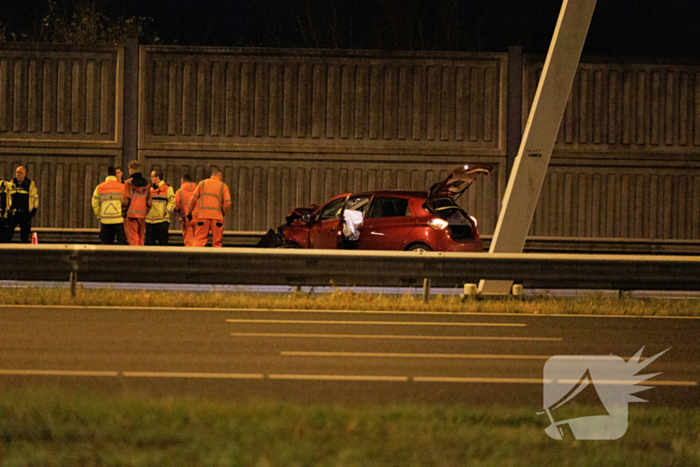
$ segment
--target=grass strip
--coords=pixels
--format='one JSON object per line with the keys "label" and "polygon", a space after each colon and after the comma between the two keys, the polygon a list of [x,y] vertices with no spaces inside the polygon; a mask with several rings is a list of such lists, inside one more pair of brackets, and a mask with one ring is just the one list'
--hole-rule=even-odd
{"label": "grass strip", "polygon": [[[557,465],[580,466],[607,465],[700,465],[700,409],[686,410],[631,407],[628,432],[618,441],[551,440],[544,432],[548,420],[534,410],[414,405],[347,407],[341,406],[305,406],[273,402],[230,402],[183,398],[158,399],[143,395],[106,395],[94,393],[69,393],[59,389],[33,387],[5,390],[0,395],[0,457],[4,466],[67,466],[84,465],[107,466],[167,466],[174,465],[219,466],[386,466],[464,465],[485,466]],[[572,406],[559,415],[568,418],[587,415],[589,408]]]}
{"label": "grass strip", "polygon": [[300,293],[282,294],[238,293],[223,291],[202,292],[104,289],[79,289],[75,297],[71,297],[69,290],[62,287],[6,287],[0,289],[0,305],[56,305],[79,306],[127,306],[215,308],[297,309],[387,311],[420,311],[443,312],[549,314],[580,315],[659,316],[700,316],[700,302],[696,299],[655,299],[604,296],[599,294],[572,298],[559,298],[543,295],[521,299],[513,298],[479,300],[475,299],[464,299],[454,295],[435,295],[426,303],[418,296],[409,294],[399,295],[360,293],[336,289],[333,293],[317,294]]}

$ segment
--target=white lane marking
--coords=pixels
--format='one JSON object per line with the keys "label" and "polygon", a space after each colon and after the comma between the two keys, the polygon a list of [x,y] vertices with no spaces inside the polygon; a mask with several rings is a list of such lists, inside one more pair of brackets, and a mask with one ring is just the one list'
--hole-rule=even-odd
{"label": "white lane marking", "polygon": [[400,382],[407,382],[411,379],[407,376],[384,376],[362,375],[305,375],[283,374],[268,374],[269,379],[282,380],[300,380],[323,381],[377,381]]}
{"label": "white lane marking", "polygon": [[387,321],[337,321],[315,320],[288,320],[266,319],[227,319],[226,323],[265,324],[327,324],[354,325],[393,325],[416,326],[469,326],[492,327],[526,327],[525,323],[482,323],[478,322],[474,323],[454,322],[409,322]]}
{"label": "white lane marking", "polygon": [[185,378],[208,379],[264,379],[266,375],[262,374],[234,373],[202,373],[180,372],[131,372],[125,371],[122,376],[127,377],[152,378]]}
{"label": "white lane marking", "polygon": [[[556,382],[551,379],[529,378],[492,378],[470,377],[424,377],[418,376],[413,378],[413,381],[418,382],[451,383],[470,383],[493,384],[550,384]],[[644,381],[643,386],[698,386],[698,383],[694,381]],[[622,385],[630,385],[634,383],[633,381],[593,380],[593,384]],[[556,380],[557,384],[576,384],[580,380]]]}
{"label": "white lane marking", "polygon": [[505,341],[549,341],[560,342],[564,338],[530,337],[498,337],[476,336],[434,336],[412,335],[359,335],[343,334],[289,333],[265,333],[243,332],[234,332],[229,334],[233,337],[267,337],[290,338],[334,338],[357,339],[404,339],[427,340],[450,340]]}
{"label": "white lane marking", "polygon": [[633,319],[637,318],[658,319],[676,319],[699,320],[700,316],[657,316],[611,315],[583,314],[544,314],[522,313],[459,312],[405,311],[340,310],[306,309],[240,308],[179,307],[154,307],[132,306],[84,306],[62,305],[32,305],[0,304],[0,308],[31,308],[85,310],[113,310],[138,311],[142,310],[153,311],[196,311],[219,312],[268,312],[291,313],[347,313],[370,314],[408,314],[425,315],[478,316],[533,317],[541,318],[552,317],[597,318],[618,318]]}
{"label": "white lane marking", "polygon": [[543,384],[543,379],[539,378],[493,378],[471,377],[426,377],[418,376],[413,378],[414,382],[448,383],[470,383],[493,384]]}
{"label": "white lane marking", "polygon": [[[314,381],[365,381],[398,382],[471,383],[496,384],[536,384],[551,383],[555,380],[537,378],[496,378],[474,377],[399,376],[379,375],[345,375],[303,374],[266,374],[230,373],[165,372],[136,372],[64,370],[0,369],[0,375],[29,376],[71,376],[92,377],[96,376],[111,377],[166,378],[201,379],[228,379],[232,380],[245,379],[305,380]],[[648,381],[642,382],[646,386],[699,386],[696,381],[665,381]],[[630,385],[634,381],[595,380],[593,384],[624,385]],[[575,384],[579,380],[556,380],[559,384]]]}
{"label": "white lane marking", "polygon": [[85,376],[108,377],[115,377],[119,376],[119,372],[113,371],[93,371],[71,370],[34,370],[12,369],[0,369],[0,375],[31,376]]}
{"label": "white lane marking", "polygon": [[[383,353],[361,352],[335,352],[313,351],[281,351],[279,356],[340,357],[379,358],[426,358],[449,359],[492,359],[539,360],[546,360],[552,357],[552,355],[522,355],[500,354],[441,354],[419,353]],[[615,358],[614,356],[557,356],[561,359],[576,360],[605,360]],[[640,358],[641,361],[647,358]],[[624,358],[629,360],[629,357]]]}

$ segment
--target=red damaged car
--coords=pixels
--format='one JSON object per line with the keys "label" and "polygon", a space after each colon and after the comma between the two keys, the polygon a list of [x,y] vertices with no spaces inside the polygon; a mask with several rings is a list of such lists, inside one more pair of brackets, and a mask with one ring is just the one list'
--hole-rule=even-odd
{"label": "red damaged car", "polygon": [[489,174],[494,167],[486,164],[470,164],[456,169],[442,182],[433,185],[428,192],[394,190],[343,194],[330,199],[322,207],[297,208],[287,216],[285,225],[279,227],[277,233],[281,247],[290,248],[393,250],[413,250],[455,252],[483,252],[483,246],[477,227],[477,221],[456,204],[456,200],[473,182],[479,174]]}

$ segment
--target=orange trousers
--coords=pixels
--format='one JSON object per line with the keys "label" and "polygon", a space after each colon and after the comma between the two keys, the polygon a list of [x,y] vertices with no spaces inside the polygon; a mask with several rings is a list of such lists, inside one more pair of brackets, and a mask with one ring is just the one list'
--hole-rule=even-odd
{"label": "orange trousers", "polygon": [[206,219],[198,218],[196,221],[196,228],[195,233],[194,246],[199,247],[203,247],[206,245],[210,230],[212,235],[212,247],[222,247],[223,230],[223,221],[211,219]]}
{"label": "orange trousers", "polygon": [[181,224],[181,228],[184,241],[184,245],[187,247],[195,246],[195,233],[197,225],[197,220],[195,217],[191,222],[181,218],[180,220]]}
{"label": "orange trousers", "polygon": [[129,245],[134,246],[144,246],[145,230],[145,218],[130,218],[128,217],[124,219],[124,223],[125,231]]}

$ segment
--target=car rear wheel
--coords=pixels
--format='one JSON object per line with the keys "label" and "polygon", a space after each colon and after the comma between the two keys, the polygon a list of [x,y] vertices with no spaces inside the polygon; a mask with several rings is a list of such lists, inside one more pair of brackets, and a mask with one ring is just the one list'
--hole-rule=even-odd
{"label": "car rear wheel", "polygon": [[411,245],[405,250],[408,251],[420,251],[418,252],[425,251],[432,251],[431,247],[425,244],[421,243],[416,243]]}

